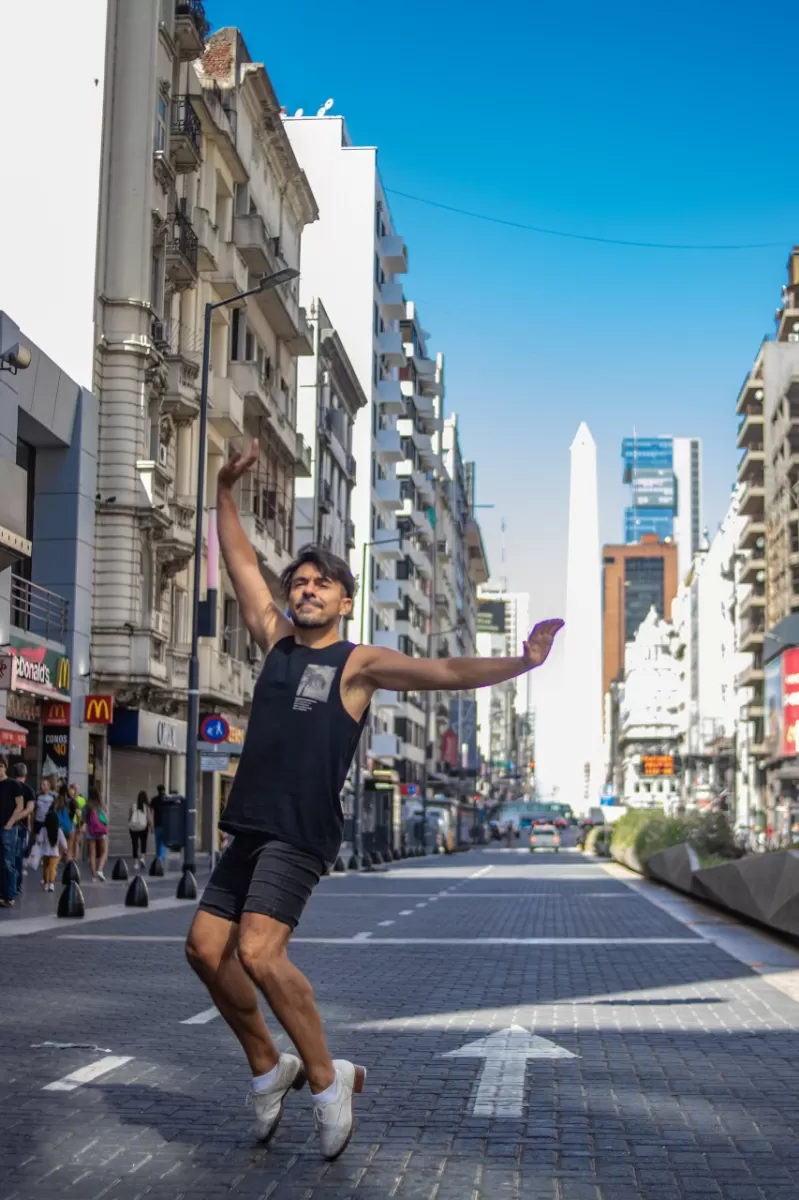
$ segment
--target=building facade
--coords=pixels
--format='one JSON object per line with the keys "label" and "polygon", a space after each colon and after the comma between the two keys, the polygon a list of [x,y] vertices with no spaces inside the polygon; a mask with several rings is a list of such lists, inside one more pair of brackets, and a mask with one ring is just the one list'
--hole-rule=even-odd
{"label": "building facade", "polygon": [[[0,749],[27,764],[30,784],[36,789],[46,775],[76,782],[84,793],[89,786],[105,787],[101,727],[85,719],[98,716],[90,702],[92,589],[98,412],[97,400],[50,360],[7,314],[0,312],[0,457],[3,485],[0,489]],[[14,371],[2,358],[3,352],[16,344],[31,352],[30,366]]]}
{"label": "building facade", "polygon": [[[260,459],[238,489],[242,521],[267,579],[274,588],[293,551],[294,477],[311,472],[310,451],[297,430],[297,356],[312,354],[312,336],[299,300],[296,280],[214,312],[211,326],[208,435],[204,468],[206,506],[197,512],[198,426],[204,305],[229,300],[282,267],[299,268],[301,230],[317,216],[315,200],[283,130],[280,108],[263,64],[253,63],[239,31],[227,27],[209,36],[201,4],[144,2],[112,7],[108,33],[97,280],[95,381],[100,403],[92,673],[95,689],[114,695],[115,715],[108,732],[112,829],[123,827],[129,805],[141,788],[149,793],[161,782],[177,793],[184,789],[186,754],[194,755],[186,724],[191,597],[194,569],[200,569],[206,601],[200,649],[201,713],[223,713],[231,727],[229,760],[204,773],[198,825],[206,847],[234,774],[259,655],[247,636],[230,582],[218,563],[213,506],[216,473],[232,451],[259,439]],[[194,526],[199,519],[205,531],[203,563],[193,563]]]}
{"label": "building facade", "polygon": [[[477,690],[478,741],[483,771],[481,785],[484,794],[494,802],[516,800],[529,782],[525,767],[531,760],[532,711],[531,674],[526,672],[522,677]],[[477,613],[477,652],[482,657],[517,657],[529,629],[529,594],[513,593],[487,584],[478,588]]]}
{"label": "building facade", "polygon": [[624,512],[625,543],[638,544],[644,535],[655,535],[662,541],[673,540],[678,545],[678,567],[680,580],[684,579],[699,548],[702,530],[701,519],[701,441],[695,438],[645,437],[633,436],[622,441],[623,481],[631,486],[631,503]]}
{"label": "building facade", "polygon": [[297,547],[310,543],[319,544],[347,561],[355,545],[355,527],[352,519],[351,496],[357,477],[357,465],[353,452],[353,431],[357,413],[369,403],[345,349],[320,299],[313,299],[307,313],[312,335],[313,355],[299,359],[298,367],[298,428],[305,441],[312,449],[312,470],[308,477],[298,477],[295,487],[295,543]]}
{"label": "building facade", "polygon": [[644,533],[639,543],[603,547],[603,606],[602,613],[603,695],[607,694],[612,682],[620,677],[625,667],[625,646],[633,640],[640,625],[653,607],[658,616],[670,620],[672,603],[678,588],[678,548],[673,542],[665,543],[654,533]]}

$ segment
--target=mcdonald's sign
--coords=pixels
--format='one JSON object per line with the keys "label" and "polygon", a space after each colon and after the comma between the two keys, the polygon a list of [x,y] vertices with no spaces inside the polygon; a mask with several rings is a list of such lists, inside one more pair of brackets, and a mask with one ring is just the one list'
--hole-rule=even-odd
{"label": "mcdonald's sign", "polygon": [[52,701],[44,703],[42,718],[44,724],[51,726],[69,726],[71,706],[69,703],[58,701]]}
{"label": "mcdonald's sign", "polygon": [[113,720],[114,697],[110,694],[89,694],[84,697],[84,723],[110,725]]}

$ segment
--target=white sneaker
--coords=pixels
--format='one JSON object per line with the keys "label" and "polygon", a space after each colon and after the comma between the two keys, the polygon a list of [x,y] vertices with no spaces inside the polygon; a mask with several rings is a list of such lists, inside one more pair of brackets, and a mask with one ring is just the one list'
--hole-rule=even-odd
{"label": "white sneaker", "polygon": [[106,880],[104,875],[102,871],[98,870],[97,873],[97,877],[100,881],[105,882]]}
{"label": "white sneaker", "polygon": [[300,1090],[306,1082],[305,1070],[299,1058],[292,1054],[282,1053],[279,1060],[276,1081],[267,1089],[256,1091],[251,1089],[246,1102],[253,1107],[255,1114],[255,1132],[259,1141],[268,1142],[276,1130],[282,1117],[286,1095],[291,1089]]}
{"label": "white sneaker", "polygon": [[354,1129],[353,1104],[353,1093],[362,1093],[367,1071],[361,1066],[357,1066],[346,1060],[334,1060],[333,1064],[338,1084],[338,1094],[335,1100],[323,1103],[314,1103],[314,1121],[319,1133],[322,1153],[325,1158],[332,1161],[338,1157],[348,1145]]}

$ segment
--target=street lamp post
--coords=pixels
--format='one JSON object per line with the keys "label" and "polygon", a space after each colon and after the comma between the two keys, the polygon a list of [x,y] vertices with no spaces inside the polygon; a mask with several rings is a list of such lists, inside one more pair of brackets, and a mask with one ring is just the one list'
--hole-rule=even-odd
{"label": "street lamp post", "polygon": [[196,510],[191,635],[191,650],[188,679],[187,756],[183,869],[177,892],[178,898],[192,899],[196,898],[196,882],[194,876],[196,868],[197,764],[197,746],[199,738],[199,660],[198,655],[202,540],[206,448],[212,316],[215,310],[232,305],[298,277],[299,273],[295,268],[285,268],[273,274],[263,276],[256,286],[227,299],[205,304],[199,423],[199,441],[197,467]]}

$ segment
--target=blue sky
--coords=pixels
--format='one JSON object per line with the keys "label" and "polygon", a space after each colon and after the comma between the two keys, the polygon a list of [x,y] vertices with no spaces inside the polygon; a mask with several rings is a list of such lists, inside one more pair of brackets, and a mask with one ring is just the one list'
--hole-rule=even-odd
{"label": "blue sky", "polygon": [[735,395],[765,333],[771,333],[791,241],[799,241],[799,156],[791,150],[795,53],[799,10],[768,14],[751,0],[649,6],[627,1],[606,6],[578,0],[567,6],[510,0],[491,21],[483,8],[432,0],[420,8],[386,9],[355,0],[341,6],[309,0],[300,7],[243,0],[213,0],[205,5],[212,25],[238,24],[254,57],[265,62],[282,104],[314,112],[330,96],[359,144],[378,144],[385,187],[515,221],[610,238],[671,243],[778,243],[770,248],[727,253],[626,248],[548,237],[477,221],[391,195],[394,223],[409,243],[408,297],[416,300],[433,349],[447,353],[448,410],[458,412],[464,453],[477,461],[478,501],[496,505],[481,516],[495,578],[501,574],[499,522],[507,521],[507,577],[511,588],[530,590],[534,617],[561,612],[565,587],[569,445],[581,419],[588,421],[598,445],[601,536],[610,542],[622,534],[621,438],[633,432],[703,437],[705,522],[712,531],[723,515],[737,466]]}

